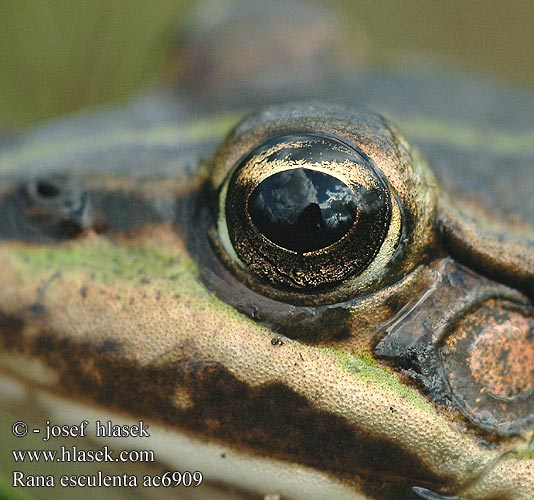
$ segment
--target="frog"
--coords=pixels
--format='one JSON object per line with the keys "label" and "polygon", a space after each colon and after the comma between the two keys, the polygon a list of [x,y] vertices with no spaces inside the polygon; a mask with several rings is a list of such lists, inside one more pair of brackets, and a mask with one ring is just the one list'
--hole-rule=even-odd
{"label": "frog", "polygon": [[[113,438],[113,446],[151,448],[169,470],[200,470],[213,488],[240,498],[391,500],[395,499],[528,500],[534,495],[534,342],[532,337],[534,278],[532,181],[534,100],[521,91],[424,67],[387,70],[343,68],[321,80],[323,64],[312,49],[308,58],[319,81],[304,88],[284,79],[281,91],[264,92],[265,80],[232,79],[241,66],[233,66],[223,93],[199,80],[186,87],[149,93],[123,106],[65,118],[6,139],[0,157],[0,327],[3,404],[10,408],[39,408],[51,423],[116,422],[149,426],[149,441]],[[314,19],[325,33],[337,33],[339,20],[306,11],[304,31]],[[201,487],[198,498],[222,498],[214,491]],[[209,61],[216,82],[222,72]],[[300,33],[291,16],[289,33]],[[333,57],[343,44],[332,43]]]}

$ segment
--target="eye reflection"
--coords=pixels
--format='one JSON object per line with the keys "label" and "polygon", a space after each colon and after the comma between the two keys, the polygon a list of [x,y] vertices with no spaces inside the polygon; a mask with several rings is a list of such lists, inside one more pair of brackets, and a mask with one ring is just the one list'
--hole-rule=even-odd
{"label": "eye reflection", "polygon": [[257,186],[249,199],[249,213],[254,224],[261,233],[270,240],[281,247],[301,253],[317,250],[329,246],[343,237],[352,226],[357,216],[357,202],[355,194],[346,184],[334,177],[324,173],[304,168],[298,168],[280,172],[268,177]]}

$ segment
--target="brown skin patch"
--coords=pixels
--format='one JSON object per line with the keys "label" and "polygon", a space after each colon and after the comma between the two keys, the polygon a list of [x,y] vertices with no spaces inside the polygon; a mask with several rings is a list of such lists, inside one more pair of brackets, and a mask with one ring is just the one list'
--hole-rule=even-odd
{"label": "brown skin patch", "polygon": [[12,350],[19,346],[21,341],[22,335],[24,328],[24,322],[21,318],[11,314],[5,314],[0,311],[0,332],[3,346],[7,350]]}
{"label": "brown skin patch", "polygon": [[506,434],[514,434],[528,431],[534,424],[534,339],[532,334],[534,326],[534,312],[531,308],[519,306],[499,300],[490,300],[460,320],[444,343],[441,353],[446,376],[454,398],[463,413],[467,415],[476,424],[488,430]]}
{"label": "brown skin patch", "polygon": [[534,325],[519,313],[511,312],[509,317],[501,323],[494,324],[483,329],[473,348],[468,360],[470,369],[473,376],[482,385],[486,392],[498,398],[510,398],[522,393],[531,392],[534,388],[534,341],[532,334]]}

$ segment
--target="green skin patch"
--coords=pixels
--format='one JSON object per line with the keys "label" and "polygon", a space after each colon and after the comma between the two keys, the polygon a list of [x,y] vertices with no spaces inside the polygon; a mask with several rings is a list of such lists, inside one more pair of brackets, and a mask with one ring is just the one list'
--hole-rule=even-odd
{"label": "green skin patch", "polygon": [[[172,254],[159,246],[148,242],[131,242],[117,244],[103,238],[93,238],[83,243],[50,246],[32,246],[16,243],[8,250],[10,258],[13,258],[13,266],[18,268],[22,273],[40,274],[47,270],[63,273],[72,273],[81,272],[88,273],[93,281],[103,283],[109,283],[115,280],[134,281],[144,278],[175,281],[186,273],[198,276],[198,271],[194,262],[190,259],[183,255]],[[173,287],[181,288],[181,280],[177,283],[173,283]]]}
{"label": "green skin patch", "polygon": [[398,123],[404,133],[411,137],[436,141],[437,143],[478,150],[483,148],[493,152],[505,154],[534,153],[534,131],[511,132],[494,128],[481,128],[458,122],[443,122],[422,117],[413,117],[391,116],[392,121]]}
{"label": "green skin patch", "polygon": [[435,408],[417,391],[410,387],[404,385],[397,374],[380,366],[376,360],[368,353],[363,352],[358,355],[351,353],[342,352],[329,348],[324,352],[331,352],[339,360],[341,368],[345,371],[360,379],[366,380],[385,388],[395,394],[409,406],[423,411],[427,411],[435,414]]}
{"label": "green skin patch", "polygon": [[122,130],[102,135],[93,135],[79,139],[65,140],[56,142],[53,140],[37,141],[19,151],[4,154],[0,158],[0,173],[6,173],[17,170],[20,166],[43,160],[76,153],[87,149],[91,149],[97,144],[99,149],[104,150],[113,145],[148,144],[155,147],[176,146],[183,144],[193,144],[204,140],[220,138],[241,118],[243,114],[227,113],[209,120],[200,120],[187,126],[175,125],[156,126],[138,131],[134,130]]}

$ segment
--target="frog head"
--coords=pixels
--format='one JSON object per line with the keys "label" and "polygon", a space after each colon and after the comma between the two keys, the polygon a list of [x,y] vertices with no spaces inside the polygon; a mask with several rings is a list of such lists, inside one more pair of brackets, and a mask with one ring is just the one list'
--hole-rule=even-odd
{"label": "frog head", "polygon": [[[275,106],[247,117],[232,129],[214,152],[208,149],[192,171],[186,155],[173,155],[171,164],[162,162],[162,130],[146,129],[134,137],[161,156],[150,169],[106,170],[94,161],[125,145],[125,132],[104,144],[69,143],[66,153],[53,151],[56,166],[77,159],[74,172],[36,174],[22,181],[4,173],[0,201],[0,260],[3,264],[0,294],[0,330],[6,371],[65,404],[74,401],[143,419],[162,429],[158,449],[168,464],[188,466],[178,444],[192,448],[190,459],[210,464],[212,478],[265,494],[270,489],[290,498],[401,498],[530,499],[534,486],[534,464],[531,444],[533,419],[532,252],[525,226],[507,227],[473,212],[473,207],[441,189],[427,161],[389,121],[374,113],[314,102]],[[16,163],[42,161],[42,144],[36,142],[7,157]],[[147,163],[147,158],[132,151],[131,162]]]}

